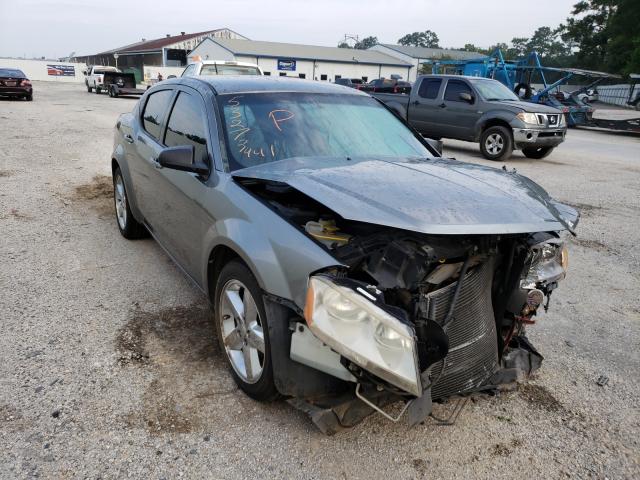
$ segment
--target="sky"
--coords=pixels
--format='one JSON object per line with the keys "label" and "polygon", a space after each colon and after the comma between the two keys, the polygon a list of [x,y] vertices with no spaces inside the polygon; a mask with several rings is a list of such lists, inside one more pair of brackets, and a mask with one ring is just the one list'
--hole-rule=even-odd
{"label": "sky", "polygon": [[381,43],[395,43],[403,34],[430,29],[437,33],[443,47],[461,47],[468,42],[485,48],[498,42],[508,42],[515,37],[529,37],[538,26],[555,27],[566,19],[577,0],[539,0],[532,2],[493,0],[258,0],[154,0],[118,0],[106,2],[82,0],[0,0],[0,57],[40,57],[55,58],[67,56],[72,52],[79,55],[96,53],[139,41],[143,38],[150,39],[179,34],[182,30],[189,33],[227,27],[251,39],[330,46],[336,46],[346,33],[361,37],[377,36]]}

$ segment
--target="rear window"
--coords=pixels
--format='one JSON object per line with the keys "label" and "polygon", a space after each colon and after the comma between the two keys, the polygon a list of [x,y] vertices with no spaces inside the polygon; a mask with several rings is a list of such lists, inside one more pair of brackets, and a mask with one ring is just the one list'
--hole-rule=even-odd
{"label": "rear window", "polygon": [[22,78],[26,78],[25,74],[20,70],[18,69],[4,69],[0,68],[0,77],[5,77]]}
{"label": "rear window", "polygon": [[145,130],[151,135],[159,141],[161,136],[161,128],[162,122],[172,96],[173,90],[161,90],[150,95],[145,105],[143,113],[143,125]]}
{"label": "rear window", "polygon": [[437,98],[440,87],[443,79],[424,79],[421,84],[418,93],[420,97],[427,99],[433,99]]}
{"label": "rear window", "polygon": [[120,70],[114,67],[110,67],[112,68],[98,68],[94,69],[94,74],[103,74],[109,72],[113,72],[122,73]]}
{"label": "rear window", "polygon": [[215,65],[203,65],[201,70],[200,75],[260,75],[260,73],[256,67],[233,65],[213,64]]}

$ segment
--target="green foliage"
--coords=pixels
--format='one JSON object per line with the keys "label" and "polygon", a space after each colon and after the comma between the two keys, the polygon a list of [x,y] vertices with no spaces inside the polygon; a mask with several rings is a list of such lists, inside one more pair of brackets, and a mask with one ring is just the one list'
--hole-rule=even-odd
{"label": "green foliage", "polygon": [[349,45],[346,41],[342,41],[338,43],[338,48],[356,49],[365,50],[370,48],[374,46],[379,43],[378,38],[374,36],[368,36],[359,41],[356,41],[353,46]]}
{"label": "green foliage", "polygon": [[415,32],[405,35],[398,40],[398,44],[408,46],[422,47],[435,48],[440,48],[439,43],[439,39],[436,33],[430,30],[426,30],[422,32]]}

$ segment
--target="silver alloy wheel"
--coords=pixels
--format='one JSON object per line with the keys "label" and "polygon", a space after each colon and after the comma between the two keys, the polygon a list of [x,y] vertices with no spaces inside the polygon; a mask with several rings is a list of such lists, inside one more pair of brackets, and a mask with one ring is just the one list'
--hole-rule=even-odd
{"label": "silver alloy wheel", "polygon": [[264,334],[260,317],[256,304],[248,288],[240,281],[231,278],[222,288],[218,311],[221,316],[219,323],[225,349],[233,369],[242,380],[251,384],[256,383],[260,378],[263,372],[265,357],[265,349]]}
{"label": "silver alloy wheel", "polygon": [[126,197],[126,192],[124,186],[122,175],[118,174],[116,177],[114,192],[116,213],[118,223],[121,229],[124,230],[126,229],[127,218]]}
{"label": "silver alloy wheel", "polygon": [[503,136],[497,133],[493,133],[488,136],[485,141],[485,150],[492,155],[497,155],[503,150],[504,146],[504,141]]}

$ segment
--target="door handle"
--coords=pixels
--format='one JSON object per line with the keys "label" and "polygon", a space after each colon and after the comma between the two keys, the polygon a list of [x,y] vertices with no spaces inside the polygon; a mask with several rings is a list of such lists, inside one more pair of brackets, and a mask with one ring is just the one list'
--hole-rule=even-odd
{"label": "door handle", "polygon": [[138,135],[137,139],[139,143],[145,144],[147,143],[145,139],[140,135]]}
{"label": "door handle", "polygon": [[125,134],[124,136],[124,140],[129,143],[134,143],[134,140],[132,136],[128,134]]}
{"label": "door handle", "polygon": [[446,108],[446,104],[444,103],[442,103],[438,106],[441,108]]}

